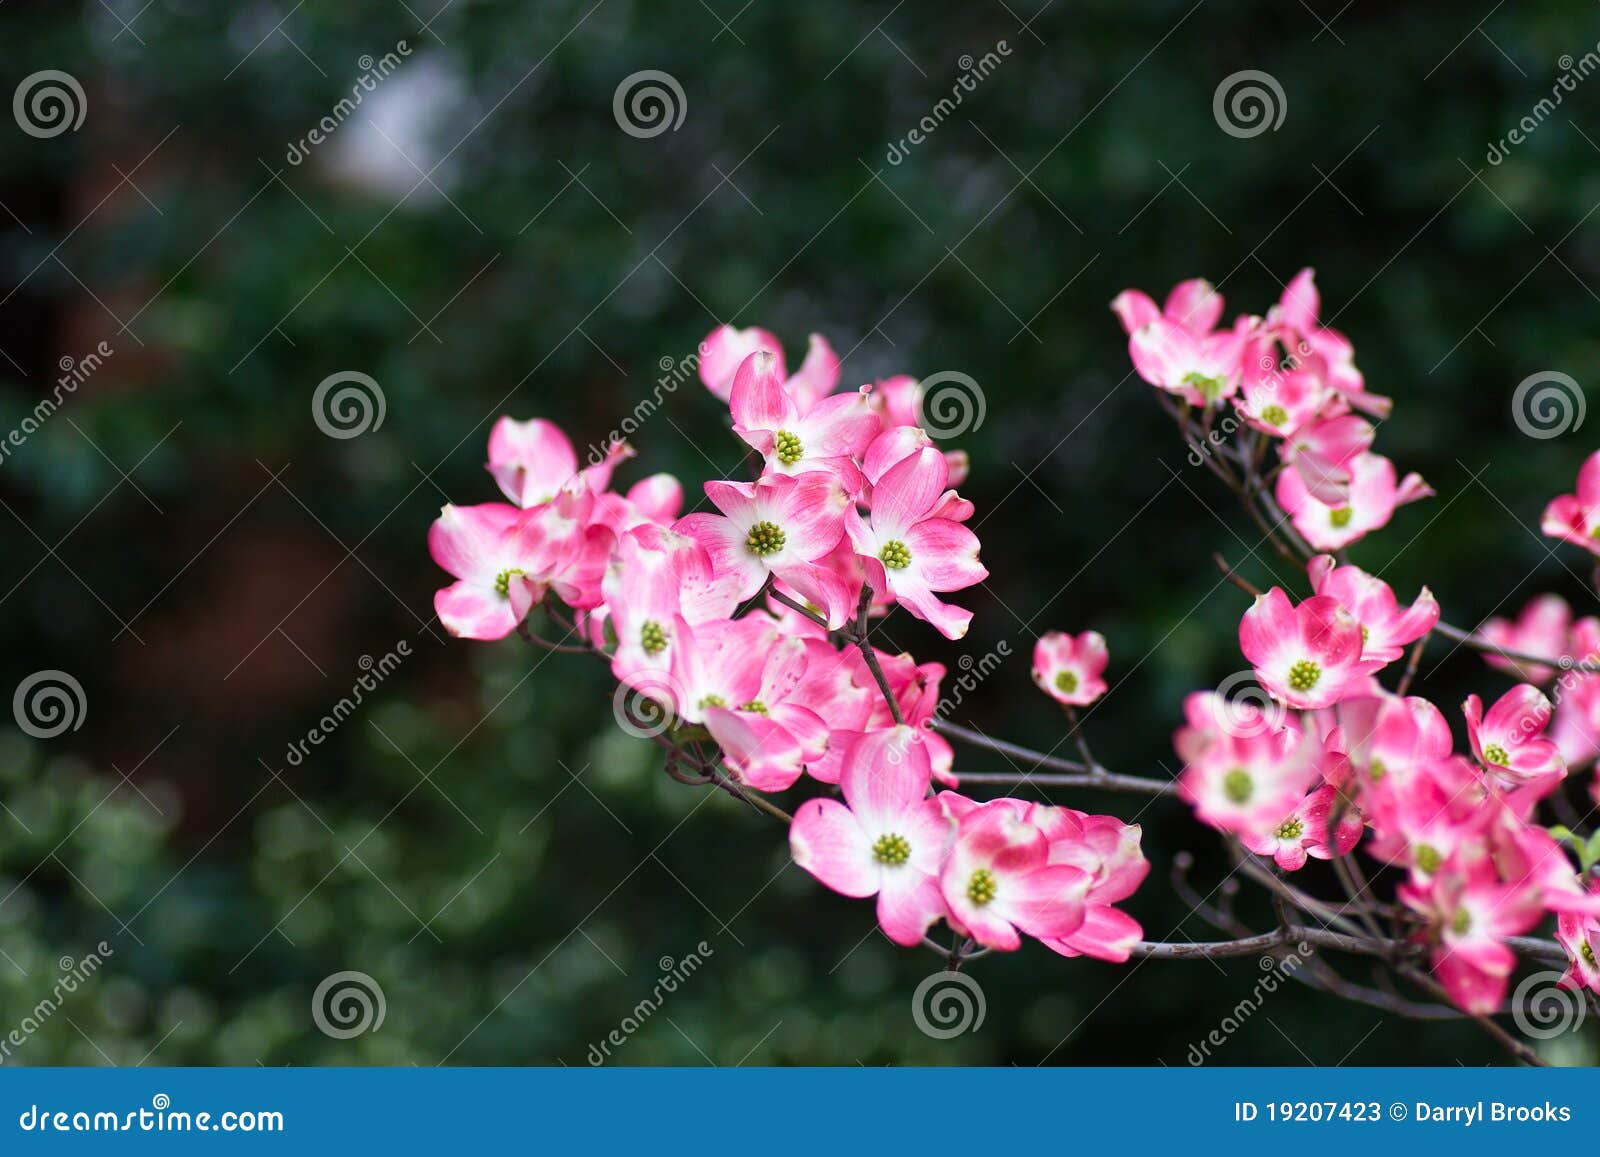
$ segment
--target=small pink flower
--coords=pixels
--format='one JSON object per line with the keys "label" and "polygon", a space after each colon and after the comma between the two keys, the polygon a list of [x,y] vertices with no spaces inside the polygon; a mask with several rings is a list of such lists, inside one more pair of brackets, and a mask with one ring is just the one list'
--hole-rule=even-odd
{"label": "small pink flower", "polygon": [[1238,392],[1242,378],[1242,360],[1251,337],[1256,318],[1240,318],[1233,329],[1200,335],[1163,317],[1155,319],[1133,333],[1130,339],[1130,353],[1136,370],[1145,381],[1179,396],[1192,405],[1207,406]]}
{"label": "small pink flower", "polygon": [[[1340,796],[1338,789],[1333,784],[1325,784],[1306,795],[1297,805],[1270,827],[1259,832],[1241,834],[1241,840],[1247,848],[1260,855],[1272,856],[1279,867],[1287,871],[1299,870],[1310,857],[1326,860],[1350,852],[1360,840],[1364,825],[1360,812],[1351,801]],[[1340,812],[1330,837],[1329,824],[1336,807]]]}
{"label": "small pink flower", "polygon": [[1109,657],[1105,639],[1098,632],[1088,631],[1075,636],[1062,632],[1049,632],[1039,638],[1034,651],[1032,675],[1039,687],[1061,703],[1071,706],[1086,706],[1100,697],[1107,689],[1103,676]]}
{"label": "small pink flower", "polygon": [[1578,473],[1576,493],[1558,496],[1549,503],[1542,518],[1541,529],[1544,534],[1575,544],[1595,554],[1600,554],[1600,450],[1585,459]]}
{"label": "small pink flower", "polygon": [[1277,501],[1290,516],[1295,527],[1315,549],[1323,551],[1339,550],[1387,524],[1397,507],[1433,495],[1434,491],[1415,473],[1409,474],[1397,485],[1394,465],[1388,458],[1366,451],[1349,462],[1350,479],[1348,496],[1342,504],[1335,505],[1323,502],[1311,494],[1297,470],[1285,470],[1280,473],[1276,487]]}
{"label": "small pink flower", "polygon": [[1314,271],[1306,267],[1288,284],[1278,304],[1268,313],[1266,328],[1280,333],[1280,339],[1299,362],[1320,362],[1322,375],[1346,404],[1379,418],[1387,418],[1392,408],[1391,399],[1367,392],[1363,376],[1353,363],[1353,346],[1343,334],[1319,323],[1320,296],[1314,281]]}
{"label": "small pink flower", "polygon": [[765,350],[749,356],[735,374],[729,401],[736,434],[763,455],[765,472],[794,475],[819,469],[833,475],[852,494],[860,492],[862,481],[856,460],[880,432],[881,421],[862,392],[831,395],[802,408],[784,385],[776,357]]}
{"label": "small pink flower", "polygon": [[960,590],[982,581],[989,573],[978,560],[979,543],[975,534],[960,522],[940,513],[948,508],[946,489],[948,470],[944,457],[935,449],[924,448],[891,467],[873,488],[871,516],[864,520],[853,507],[845,512],[845,525],[852,544],[865,565],[868,581],[875,591],[889,590],[900,604],[917,617],[929,622],[948,638],[963,638],[973,613],[939,600],[936,594]]}
{"label": "small pink flower", "polygon": [[1600,917],[1575,913],[1561,913],[1558,917],[1556,938],[1569,955],[1569,967],[1561,982],[1569,988],[1585,988],[1600,993],[1600,964],[1597,960],[1597,952],[1600,948]]}
{"label": "small pink flower", "polygon": [[1143,938],[1140,923],[1113,906],[1136,891],[1151,867],[1141,851],[1142,828],[1124,823],[1115,817],[1090,815],[1069,808],[1033,805],[1025,818],[1039,828],[1049,841],[1049,863],[1076,867],[1090,875],[1084,922],[1078,930],[1066,936],[1042,940],[1045,946],[1067,957],[1086,956],[1117,963],[1126,962],[1133,946]]}
{"label": "small pink flower", "polygon": [[1283,444],[1281,451],[1284,459],[1298,476],[1307,493],[1321,503],[1337,507],[1348,499],[1352,477],[1351,467],[1356,458],[1369,450],[1375,436],[1375,428],[1365,419],[1353,413],[1318,419],[1305,425]]}
{"label": "small pink flower", "polygon": [[[1479,637],[1498,647],[1559,660],[1563,658],[1579,659],[1600,645],[1600,623],[1591,618],[1583,619],[1586,647],[1575,639],[1571,609],[1565,600],[1555,594],[1542,594],[1529,601],[1513,622],[1503,618],[1493,618],[1484,623],[1477,633]],[[1551,666],[1524,663],[1487,652],[1483,656],[1489,665],[1526,682],[1543,685],[1556,676],[1556,669]],[[1575,645],[1583,654],[1575,653]]]}
{"label": "small pink flower", "polygon": [[918,944],[930,926],[946,913],[938,878],[955,826],[937,799],[927,797],[930,776],[926,755],[910,727],[873,732],[858,739],[846,757],[840,781],[844,804],[828,799],[809,799],[797,810],[789,833],[793,861],[834,891],[859,899],[876,895],[879,926],[891,940],[906,947]]}
{"label": "small pink flower", "polygon": [[1326,595],[1313,596],[1295,607],[1281,588],[1274,588],[1258,598],[1241,620],[1239,635],[1241,651],[1252,664],[1258,681],[1272,696],[1291,708],[1312,709],[1327,707],[1364,688],[1366,677],[1384,664],[1380,661],[1362,659],[1363,642],[1360,622],[1334,598]]}
{"label": "small pink flower", "polygon": [[1331,394],[1317,369],[1297,367],[1285,368],[1280,364],[1276,339],[1264,334],[1253,340],[1243,356],[1241,393],[1235,400],[1235,410],[1252,427],[1274,437],[1289,438],[1312,423],[1318,417]]}
{"label": "small pink flower", "polygon": [[643,670],[668,671],[671,665],[674,622],[680,615],[692,624],[729,617],[739,600],[731,581],[714,577],[708,555],[694,539],[648,522],[623,534],[618,541],[616,557],[601,585],[616,646],[612,659],[612,671],[620,681],[628,682],[628,676]]}
{"label": "small pink flower", "polygon": [[1556,744],[1542,735],[1554,711],[1550,700],[1532,684],[1520,684],[1503,695],[1485,715],[1481,698],[1469,694],[1463,706],[1469,740],[1476,757],[1489,769],[1514,783],[1520,783],[1565,775],[1565,767]]}
{"label": "small pink flower", "polygon": [[460,581],[435,593],[435,610],[448,632],[459,637],[488,640],[506,637],[551,588],[573,608],[586,609],[599,605],[601,579],[615,540],[609,529],[588,523],[595,497],[586,491],[562,491],[555,501],[524,511],[498,502],[470,507],[445,506],[429,531],[429,549],[436,563]]}
{"label": "small pink flower", "polygon": [[807,408],[836,389],[839,375],[839,359],[825,339],[815,333],[810,337],[806,357],[800,369],[791,377],[787,375],[781,343],[770,331],[757,327],[740,330],[730,325],[722,325],[708,335],[700,344],[698,370],[701,380],[720,401],[728,402],[736,371],[749,356],[762,350],[774,356],[779,380],[784,381],[798,404]]}
{"label": "small pink flower", "polygon": [[1066,938],[1079,930],[1084,922],[1090,875],[1078,867],[1050,863],[1050,847],[1047,835],[1020,815],[1020,801],[1000,800],[973,807],[965,800],[951,807],[951,814],[960,814],[956,840],[941,873],[940,884],[952,926],[989,948],[1010,951],[1020,947],[1019,931],[1043,940]]}
{"label": "small pink flower", "polygon": [[1216,327],[1224,307],[1224,300],[1205,279],[1192,279],[1179,283],[1170,293],[1163,309],[1157,307],[1153,300],[1143,292],[1133,289],[1125,290],[1112,301],[1111,306],[1130,338],[1137,331],[1159,319],[1198,335],[1208,334]]}
{"label": "small pink flower", "polygon": [[695,539],[707,550],[715,575],[738,575],[739,599],[754,597],[770,573],[799,592],[826,615],[831,628],[841,626],[853,609],[852,594],[835,572],[819,564],[841,540],[846,512],[854,513],[848,497],[832,476],[818,471],[796,476],[768,475],[751,484],[717,480],[705,484],[706,494],[723,514],[693,513],[678,521],[674,529]]}
{"label": "small pink flower", "polygon": [[1409,609],[1401,610],[1391,588],[1385,583],[1355,566],[1339,566],[1331,556],[1323,555],[1310,560],[1308,573],[1314,594],[1333,597],[1359,623],[1363,639],[1362,659],[1386,662],[1400,658],[1406,646],[1430,632],[1440,617],[1439,604],[1426,586]]}
{"label": "small pink flower", "polygon": [[1457,1005],[1471,1014],[1487,1015],[1500,1009],[1517,958],[1504,939],[1527,931],[1538,923],[1543,914],[1538,888],[1525,883],[1500,883],[1486,866],[1467,870],[1449,861],[1432,881],[1424,885],[1410,883],[1399,886],[1401,900],[1430,920],[1432,941],[1432,971]]}
{"label": "small pink flower", "polygon": [[1179,780],[1179,795],[1194,808],[1199,819],[1220,830],[1237,833],[1258,832],[1280,821],[1317,781],[1321,743],[1290,720],[1277,721],[1249,703],[1228,703],[1213,692],[1197,692],[1185,697],[1186,725],[1174,735],[1174,747],[1184,764]]}
{"label": "small pink flower", "polygon": [[[491,430],[488,445],[489,460],[487,468],[509,500],[525,509],[548,502],[562,489],[576,482],[580,476],[576,455],[569,439],[554,423],[541,419],[520,422],[501,416]],[[616,463],[635,453],[625,442],[612,443],[602,461],[581,472],[581,480],[595,492],[606,489]]]}

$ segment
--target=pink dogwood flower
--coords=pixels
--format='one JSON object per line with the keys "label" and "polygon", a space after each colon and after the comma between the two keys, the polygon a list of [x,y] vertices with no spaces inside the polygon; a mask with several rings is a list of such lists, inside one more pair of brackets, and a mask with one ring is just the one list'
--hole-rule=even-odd
{"label": "pink dogwood flower", "polygon": [[1133,333],[1130,339],[1130,353],[1136,370],[1145,381],[1179,396],[1192,405],[1207,406],[1238,392],[1242,378],[1242,360],[1257,319],[1241,317],[1233,328],[1209,333],[1199,333],[1164,318],[1155,319]]}
{"label": "pink dogwood flower", "polygon": [[1299,361],[1317,360],[1327,382],[1348,405],[1379,418],[1387,418],[1392,408],[1391,399],[1366,391],[1363,375],[1353,362],[1353,346],[1343,334],[1319,324],[1320,294],[1315,284],[1313,270],[1305,267],[1287,286],[1277,305],[1269,312],[1266,324],[1269,329],[1283,331],[1284,343]]}
{"label": "pink dogwood flower", "polygon": [[1434,491],[1414,472],[1397,484],[1394,465],[1389,459],[1371,452],[1358,454],[1349,464],[1350,478],[1348,496],[1342,504],[1326,503],[1313,496],[1297,470],[1284,470],[1279,476],[1276,488],[1276,500],[1290,516],[1295,527],[1314,549],[1325,551],[1338,550],[1387,525],[1397,507],[1433,495]]}
{"label": "pink dogwood flower", "polygon": [[796,590],[823,612],[831,627],[840,627],[853,609],[853,595],[834,571],[817,564],[834,549],[843,535],[845,514],[854,511],[849,499],[833,477],[820,471],[797,476],[767,475],[753,483],[714,481],[705,483],[706,494],[723,514],[693,513],[678,521],[674,529],[696,539],[707,551],[716,575],[738,575],[738,598],[753,598],[771,574]]}
{"label": "pink dogwood flower", "polygon": [[766,472],[794,475],[820,469],[834,476],[851,495],[860,492],[862,478],[855,461],[879,433],[882,423],[862,392],[831,395],[802,408],[783,385],[774,355],[761,350],[747,358],[736,373],[729,397],[735,433],[764,456]]}
{"label": "pink dogwood flower", "polygon": [[1575,544],[1600,556],[1600,450],[1586,458],[1578,473],[1576,493],[1558,496],[1549,503],[1542,518],[1541,529],[1544,534]]}
{"label": "pink dogwood flower", "polygon": [[1469,740],[1475,755],[1488,769],[1515,783],[1564,775],[1565,767],[1556,744],[1542,735],[1554,711],[1551,701],[1532,684],[1520,684],[1503,695],[1485,715],[1482,701],[1476,694],[1469,695],[1463,706]]}
{"label": "pink dogwood flower", "polygon": [[1297,476],[1308,494],[1321,503],[1336,507],[1344,503],[1349,494],[1352,479],[1351,466],[1358,457],[1369,450],[1375,436],[1375,428],[1365,419],[1355,414],[1344,414],[1336,417],[1318,419],[1304,426],[1282,445],[1282,456]]}
{"label": "pink dogwood flower", "polygon": [[1222,831],[1242,833],[1259,831],[1279,822],[1312,787],[1318,776],[1321,743],[1292,720],[1277,720],[1251,703],[1229,703],[1213,692],[1197,692],[1185,697],[1186,725],[1174,735],[1174,748],[1184,764],[1179,780],[1179,793],[1202,821]]}
{"label": "pink dogwood flower", "polygon": [[1363,640],[1361,655],[1364,660],[1379,660],[1386,663],[1399,658],[1407,645],[1427,634],[1438,621],[1440,614],[1438,603],[1427,587],[1423,587],[1411,607],[1402,611],[1390,586],[1354,565],[1339,566],[1331,555],[1322,555],[1310,560],[1308,574],[1314,594],[1333,597],[1359,623]]}
{"label": "pink dogwood flower", "polygon": [[489,461],[487,468],[509,500],[520,507],[527,508],[550,502],[560,490],[580,480],[596,492],[606,489],[616,463],[634,455],[633,449],[625,442],[612,443],[602,461],[580,472],[575,451],[565,433],[553,423],[537,418],[521,423],[503,415],[492,427],[488,444]]}
{"label": "pink dogwood flower", "polygon": [[1043,832],[1019,814],[1020,801],[999,800],[968,809],[960,815],[956,838],[939,878],[951,925],[986,947],[1008,951],[1020,948],[1020,932],[1045,940],[1069,937],[1083,926],[1091,876],[1081,868],[1050,862],[1050,842]]}
{"label": "pink dogwood flower", "polygon": [[[1477,633],[1483,640],[1503,649],[1549,657],[1553,660],[1585,658],[1592,647],[1577,646],[1583,654],[1576,654],[1572,611],[1567,602],[1557,594],[1542,594],[1530,600],[1512,622],[1504,618],[1493,618],[1484,623]],[[1555,666],[1527,663],[1487,652],[1483,656],[1489,665],[1523,681],[1540,685],[1548,683],[1557,674]],[[1594,639],[1594,646],[1600,646],[1600,620],[1584,619],[1586,635]]]}
{"label": "pink dogwood flower", "polygon": [[941,508],[949,509],[946,491],[948,468],[940,452],[926,447],[890,468],[873,489],[870,518],[864,520],[853,507],[845,512],[845,526],[856,553],[863,559],[869,583],[875,591],[888,590],[913,616],[926,620],[949,639],[964,637],[973,613],[937,599],[937,594],[961,590],[984,580],[989,573],[978,560],[979,542],[975,534],[960,522],[941,515]]}
{"label": "pink dogwood flower", "polygon": [[1331,784],[1325,784],[1306,795],[1295,807],[1269,828],[1256,832],[1241,833],[1241,842],[1250,850],[1260,855],[1272,857],[1279,867],[1287,871],[1300,870],[1309,857],[1325,860],[1348,853],[1359,842],[1364,826],[1360,811]]}
{"label": "pink dogwood flower", "polygon": [[1596,954],[1600,947],[1600,919],[1593,915],[1563,912],[1558,917],[1556,939],[1568,953],[1569,966],[1561,981],[1564,986],[1576,989],[1586,988],[1594,992],[1600,992],[1600,964]]}
{"label": "pink dogwood flower", "polygon": [[1487,1015],[1500,1009],[1517,956],[1504,940],[1536,926],[1543,914],[1538,889],[1521,883],[1501,883],[1491,871],[1459,869],[1450,861],[1428,885],[1410,883],[1399,886],[1401,900],[1430,920],[1432,938],[1431,963],[1435,975],[1458,1006],[1471,1014]]}
{"label": "pink dogwood flower", "polygon": [[1067,936],[1042,940],[1045,946],[1066,957],[1087,956],[1116,963],[1125,962],[1144,933],[1138,921],[1113,906],[1137,890],[1151,867],[1140,849],[1142,830],[1138,824],[1129,825],[1112,816],[1090,815],[1070,808],[1032,805],[1025,818],[1044,833],[1049,843],[1049,864],[1066,864],[1086,872],[1090,878],[1083,925]]}
{"label": "pink dogwood flower", "polygon": [[1111,307],[1129,336],[1159,319],[1197,335],[1209,334],[1216,326],[1224,309],[1224,300],[1207,280],[1197,278],[1181,282],[1170,292],[1163,308],[1159,308],[1149,296],[1136,289],[1125,290],[1112,300]]}
{"label": "pink dogwood flower", "polygon": [[1092,703],[1106,691],[1106,684],[1102,676],[1109,659],[1106,641],[1097,631],[1087,631],[1076,636],[1052,630],[1039,638],[1034,649],[1032,675],[1037,685],[1053,698],[1068,706],[1085,706]]}
{"label": "pink dogwood flower", "polygon": [[870,733],[857,740],[846,756],[839,782],[844,802],[812,798],[799,807],[789,831],[793,861],[832,890],[858,899],[876,895],[878,922],[888,939],[903,946],[914,946],[946,911],[939,876],[956,826],[937,799],[927,797],[930,775],[926,754],[911,728],[901,727]]}
{"label": "pink dogwood flower", "polygon": [[701,380],[720,401],[728,402],[736,371],[749,356],[759,351],[769,352],[775,359],[778,378],[786,383],[798,404],[806,408],[836,389],[839,373],[839,359],[825,339],[816,334],[811,335],[806,356],[800,368],[792,377],[787,374],[782,347],[775,335],[759,327],[738,329],[730,325],[722,325],[710,333],[700,344],[698,370]]}
{"label": "pink dogwood flower", "polygon": [[1304,709],[1324,708],[1361,689],[1368,675],[1384,665],[1379,659],[1364,659],[1361,624],[1335,597],[1315,595],[1295,607],[1281,588],[1274,588],[1258,598],[1241,619],[1239,635],[1240,649],[1253,666],[1257,680],[1272,696],[1289,707]]}
{"label": "pink dogwood flower", "polygon": [[600,581],[615,538],[606,527],[586,524],[594,496],[586,491],[581,494],[564,492],[553,502],[525,511],[498,502],[465,508],[447,504],[429,531],[429,547],[434,561],[459,581],[435,593],[435,611],[448,632],[458,637],[482,640],[501,639],[515,629],[552,586],[572,607],[585,608],[600,604]]}

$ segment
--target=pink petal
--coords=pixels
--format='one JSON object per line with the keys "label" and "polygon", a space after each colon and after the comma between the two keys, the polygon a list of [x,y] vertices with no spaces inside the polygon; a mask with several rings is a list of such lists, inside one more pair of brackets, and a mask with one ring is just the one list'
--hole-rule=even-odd
{"label": "pink petal", "polygon": [[833,800],[813,799],[805,802],[796,812],[790,828],[790,842],[793,861],[831,889],[847,896],[862,898],[878,892],[881,869],[872,856],[871,842],[852,813],[843,805]]}

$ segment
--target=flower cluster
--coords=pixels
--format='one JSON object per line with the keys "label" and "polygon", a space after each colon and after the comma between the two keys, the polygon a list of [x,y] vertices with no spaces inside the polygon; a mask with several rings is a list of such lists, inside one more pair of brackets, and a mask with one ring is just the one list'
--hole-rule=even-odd
{"label": "flower cluster", "polygon": [[1278,451],[1276,498],[1297,531],[1317,551],[1336,551],[1387,525],[1398,506],[1434,494],[1417,473],[1398,480],[1394,462],[1371,450],[1376,428],[1363,414],[1385,419],[1392,408],[1390,399],[1368,391],[1347,337],[1319,321],[1320,297],[1310,268],[1296,275],[1265,318],[1243,314],[1229,327],[1219,328],[1224,301],[1205,280],[1184,281],[1171,292],[1162,309],[1139,290],[1125,290],[1111,305],[1127,332],[1133,365],[1142,378],[1211,417],[1226,400],[1233,408],[1227,424],[1242,423]]}
{"label": "flower cluster", "polygon": [[[969,521],[975,510],[953,487],[966,478],[967,456],[937,448],[919,422],[919,384],[906,376],[840,392],[839,360],[825,340],[814,336],[800,370],[788,374],[781,345],[765,330],[720,327],[704,340],[698,364],[703,383],[728,407],[733,432],[760,458],[756,478],[705,483],[710,509],[682,515],[683,488],[668,475],[648,477],[621,494],[612,489],[613,471],[634,452],[619,442],[596,464],[580,469],[570,440],[549,421],[500,419],[490,435],[488,469],[509,502],[445,508],[429,534],[434,560],[458,580],[435,596],[438,617],[457,636],[488,640],[527,630],[526,617],[539,606],[605,659],[629,700],[648,706],[661,725],[649,733],[670,750],[669,767],[688,763],[739,792],[784,792],[807,778],[824,793],[800,806],[790,826],[793,859],[828,887],[852,897],[876,896],[881,929],[897,944],[916,945],[940,918],[975,948],[1016,949],[1024,932],[1060,953],[1123,961],[1142,934],[1137,923],[1112,906],[1133,892],[1146,872],[1138,829],[1109,817],[1006,799],[979,802],[932,785],[957,786],[950,744],[932,728],[944,666],[878,651],[869,641],[871,620],[898,606],[953,640],[965,636],[972,613],[944,599],[987,578]],[[1105,642],[1091,632],[1068,642],[1050,687],[1068,703],[1087,703],[1104,689]]]}
{"label": "flower cluster", "polygon": [[[1239,623],[1239,646],[1265,696],[1259,703],[1227,701],[1213,691],[1190,695],[1174,745],[1184,765],[1179,789],[1199,818],[1286,871],[1345,856],[1367,837],[1367,853],[1406,872],[1397,896],[1439,982],[1462,1009],[1479,1014],[1499,1009],[1517,957],[1506,942],[1556,913],[1573,962],[1569,977],[1600,990],[1588,937],[1600,924],[1600,894],[1590,893],[1560,845],[1534,818],[1537,805],[1560,787],[1570,762],[1600,754],[1600,675],[1576,674],[1562,697],[1562,724],[1546,735],[1554,707],[1539,687],[1600,647],[1600,622],[1575,623],[1564,601],[1537,599],[1516,622],[1491,621],[1480,635],[1492,647],[1550,657],[1548,664],[1490,655],[1496,666],[1524,680],[1488,708],[1473,694],[1462,709],[1471,757],[1459,755],[1445,715],[1429,700],[1387,689],[1378,677],[1437,626],[1440,607],[1426,588],[1405,608],[1387,583],[1331,554],[1387,524],[1397,505],[1431,493],[1415,474],[1397,485],[1394,465],[1370,450],[1375,428],[1362,414],[1387,417],[1390,402],[1367,391],[1346,338],[1318,322],[1319,300],[1309,269],[1297,276],[1265,318],[1246,316],[1219,330],[1222,301],[1204,281],[1179,284],[1159,311],[1148,297],[1130,289],[1112,304],[1127,330],[1135,369],[1148,382],[1177,396],[1210,430],[1225,401],[1248,431],[1230,460],[1247,501],[1261,482],[1263,452],[1271,445],[1278,454],[1275,500],[1303,541],[1310,595],[1297,603],[1281,586],[1258,595]],[[1600,460],[1586,462],[1576,495],[1557,498],[1545,516],[1545,531],[1600,553]]]}

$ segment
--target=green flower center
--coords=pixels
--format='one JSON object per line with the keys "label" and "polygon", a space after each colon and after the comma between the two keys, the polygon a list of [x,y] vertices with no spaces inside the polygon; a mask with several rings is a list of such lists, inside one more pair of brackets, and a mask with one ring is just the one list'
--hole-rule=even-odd
{"label": "green flower center", "polygon": [[742,705],[739,710],[756,713],[764,716],[770,714],[767,707],[760,699],[753,699]]}
{"label": "green flower center", "polygon": [[1317,663],[1308,659],[1303,659],[1296,662],[1290,669],[1288,676],[1288,683],[1291,689],[1300,692],[1309,691],[1317,684],[1321,676],[1321,670]]}
{"label": "green flower center", "polygon": [[1509,757],[1504,747],[1498,744],[1492,743],[1484,746],[1483,753],[1486,762],[1499,766],[1506,766],[1509,761]]}
{"label": "green flower center", "polygon": [[517,568],[513,568],[500,572],[497,576],[495,582],[495,588],[498,594],[503,597],[509,597],[509,588],[511,580],[514,576],[520,576],[524,574],[524,570]]}
{"label": "green flower center", "polygon": [[1374,758],[1370,760],[1369,769],[1369,776],[1373,782],[1381,781],[1387,773],[1387,768],[1380,759]]}
{"label": "green flower center", "polygon": [[1223,793],[1230,802],[1241,805],[1247,802],[1253,794],[1253,780],[1249,773],[1242,768],[1234,768],[1223,777]]}
{"label": "green flower center", "polygon": [[1597,967],[1596,957],[1593,949],[1589,942],[1586,940],[1581,943],[1580,949],[1580,953],[1584,960],[1591,967]]}
{"label": "green flower center", "polygon": [[714,708],[722,708],[726,707],[726,700],[720,695],[714,693],[707,695],[700,700],[699,705],[699,709]]}
{"label": "green flower center", "polygon": [[801,439],[796,435],[788,431],[780,430],[775,436],[775,446],[776,456],[779,462],[787,466],[792,466],[804,456],[804,451]]}
{"label": "green flower center", "polygon": [[1329,516],[1331,525],[1335,528],[1344,528],[1348,526],[1353,516],[1353,509],[1347,505],[1331,510]]}
{"label": "green flower center", "polygon": [[767,556],[783,550],[787,537],[781,527],[769,521],[762,521],[753,525],[747,535],[746,546],[749,552],[758,556]]}
{"label": "green flower center", "polygon": [[1464,907],[1456,911],[1451,923],[1452,931],[1457,935],[1462,935],[1469,931],[1472,925],[1472,918],[1470,914]]}
{"label": "green flower center", "polygon": [[983,906],[995,899],[997,889],[995,877],[989,869],[979,868],[972,873],[966,890],[969,900],[976,905]]}
{"label": "green flower center", "polygon": [[1426,844],[1421,844],[1416,847],[1414,854],[1416,865],[1422,871],[1431,875],[1437,871],[1442,862],[1442,855],[1436,848]]}
{"label": "green flower center", "polygon": [[654,655],[667,648],[668,642],[666,633],[661,624],[653,620],[647,620],[642,625],[640,631],[640,645],[648,655]]}
{"label": "green flower center", "polygon": [[1304,823],[1297,817],[1291,817],[1276,829],[1275,834],[1276,838],[1283,841],[1297,840],[1301,837],[1305,829]]}
{"label": "green flower center", "polygon": [[1261,419],[1272,426],[1281,426],[1290,418],[1287,411],[1282,405],[1272,404],[1264,408],[1261,412]]}
{"label": "green flower center", "polygon": [[1070,670],[1063,670],[1057,674],[1054,682],[1057,689],[1064,693],[1069,694],[1075,692],[1079,685],[1078,675]]}
{"label": "green flower center", "polygon": [[1197,371],[1192,371],[1181,380],[1186,384],[1195,388],[1207,402],[1214,401],[1222,395],[1226,384],[1223,379],[1202,374]]}
{"label": "green flower center", "polygon": [[883,545],[880,551],[880,559],[886,567],[895,570],[903,569],[908,566],[912,559],[911,552],[905,544],[898,540],[891,540]]}
{"label": "green flower center", "polygon": [[891,833],[880,836],[873,846],[874,859],[885,865],[896,866],[905,864],[909,858],[911,850],[909,842],[902,835]]}

